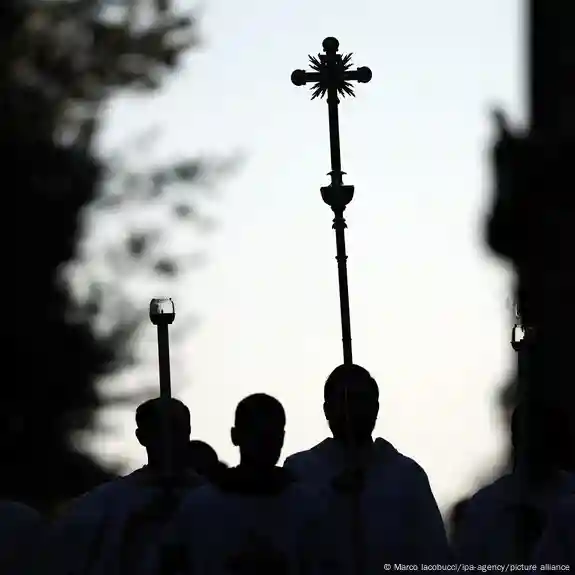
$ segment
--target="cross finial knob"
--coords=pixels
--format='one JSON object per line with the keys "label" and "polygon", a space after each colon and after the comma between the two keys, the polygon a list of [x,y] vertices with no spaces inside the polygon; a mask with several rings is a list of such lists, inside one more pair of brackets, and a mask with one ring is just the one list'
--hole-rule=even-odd
{"label": "cross finial knob", "polygon": [[360,83],[368,83],[372,78],[372,72],[370,68],[368,67],[359,67],[356,72],[356,80]]}
{"label": "cross finial knob", "polygon": [[294,71],[291,76],[291,80],[294,85],[297,86],[302,86],[306,84],[307,82],[308,73],[304,70],[298,69],[300,70],[294,70]]}
{"label": "cross finial knob", "polygon": [[339,41],[334,37],[327,37],[329,38],[325,38],[322,44],[323,49],[327,53],[335,53],[338,51],[339,45]]}

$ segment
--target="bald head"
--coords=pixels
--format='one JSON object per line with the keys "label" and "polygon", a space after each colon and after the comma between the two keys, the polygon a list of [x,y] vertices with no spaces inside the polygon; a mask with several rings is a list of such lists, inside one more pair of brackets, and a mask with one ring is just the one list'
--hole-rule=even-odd
{"label": "bald head", "polygon": [[352,439],[359,443],[370,439],[376,422],[379,408],[379,391],[377,383],[366,369],[355,364],[338,366],[326,380],[324,388],[324,412],[329,425],[335,439],[346,440]]}
{"label": "bald head", "polygon": [[[137,407],[135,416],[137,428],[145,430],[154,429],[160,424],[163,413],[164,405],[162,399],[158,397],[146,401]],[[171,419],[181,422],[187,422],[188,426],[190,425],[190,412],[187,406],[179,400],[174,398],[169,398],[169,410]]]}
{"label": "bald head", "polygon": [[273,421],[282,426],[285,426],[286,417],[284,409],[281,403],[275,398],[269,395],[262,393],[257,393],[249,396],[240,401],[236,409],[235,416],[235,427],[247,428],[258,425],[262,420]]}
{"label": "bald head", "polygon": [[210,445],[203,441],[199,440],[192,440],[189,444],[189,461],[191,468],[199,474],[210,478],[219,468],[219,459],[217,453]]}
{"label": "bald head", "polygon": [[262,393],[257,393],[244,398],[237,406],[235,416],[235,424],[232,430],[232,441],[240,450],[242,464],[246,464],[260,468],[274,467],[277,463],[283,446],[286,418],[284,409],[281,403],[273,397]]}
{"label": "bald head", "polygon": [[340,395],[346,390],[353,388],[359,390],[363,393],[375,397],[377,400],[379,396],[379,390],[377,384],[369,372],[364,368],[354,363],[349,365],[341,365],[334,369],[327,379],[324,386],[324,401],[328,401],[336,396]]}
{"label": "bald head", "polygon": [[169,437],[173,454],[175,467],[184,466],[188,457],[188,451],[191,430],[189,409],[184,403],[171,397],[166,404],[162,398],[154,398],[143,403],[136,409],[136,436],[141,445],[146,448],[148,455],[148,461],[150,466],[160,465],[163,457],[165,436],[164,431],[164,409],[167,404],[169,415]]}

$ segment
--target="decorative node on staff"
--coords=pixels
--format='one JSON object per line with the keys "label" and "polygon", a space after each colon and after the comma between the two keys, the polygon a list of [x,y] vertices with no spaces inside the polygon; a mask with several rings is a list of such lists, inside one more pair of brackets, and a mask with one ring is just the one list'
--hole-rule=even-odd
{"label": "decorative node on staff", "polygon": [[354,194],[354,185],[349,185],[339,184],[337,185],[332,184],[320,188],[321,195],[324,202],[331,207],[334,212],[343,211],[348,204],[352,201]]}

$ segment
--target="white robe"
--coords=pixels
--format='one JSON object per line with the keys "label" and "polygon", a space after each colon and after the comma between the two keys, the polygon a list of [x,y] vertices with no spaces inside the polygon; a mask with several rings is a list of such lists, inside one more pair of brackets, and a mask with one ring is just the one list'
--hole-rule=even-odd
{"label": "white robe", "polygon": [[[155,506],[161,513],[164,501],[164,492],[145,467],[127,476],[105,484],[77,499],[62,517],[53,525],[49,538],[45,567],[47,575],[124,575],[127,571],[134,575],[151,572],[158,557],[160,537],[171,517],[160,516],[153,517]],[[186,484],[192,489],[203,482],[195,473]]]}
{"label": "white robe", "polygon": [[[232,575],[240,572],[234,565],[242,561],[242,554],[253,552],[270,552],[279,557],[281,566],[270,568],[274,575],[300,575],[311,572],[309,546],[316,529],[317,520],[323,509],[321,495],[314,490],[293,482],[278,494],[251,494],[232,492],[213,485],[202,486],[187,496],[178,514],[166,534],[166,552],[171,555],[177,553],[181,570],[174,571],[187,575]],[[254,573],[253,568],[247,567],[247,572]]]}
{"label": "white robe", "polygon": [[[462,562],[472,564],[487,563],[491,564],[518,563],[517,551],[522,535],[518,530],[527,528],[527,519],[518,508],[525,509],[535,520],[537,513],[544,522],[549,513],[561,499],[575,490],[575,477],[566,473],[559,473],[555,482],[544,489],[535,490],[528,487],[520,474],[512,473],[502,477],[480,490],[467,502],[454,538],[454,545],[457,557]],[[534,522],[534,530],[538,526]]]}
{"label": "white robe", "polygon": [[4,500],[0,502],[0,574],[5,575],[24,575],[35,572],[34,562],[43,542],[46,526],[45,522],[39,513],[27,506],[17,502]]}
{"label": "white robe", "polygon": [[575,568],[575,497],[571,496],[558,504],[550,514],[549,523],[534,552],[532,563],[536,565],[540,568],[541,572],[550,570],[542,566],[548,565],[561,566],[569,565],[572,572]]}
{"label": "white robe", "polygon": [[[366,472],[364,486],[357,500],[355,495],[342,493],[332,488],[334,479],[347,470],[348,464],[344,450],[335,440],[328,438],[310,450],[291,455],[284,464],[298,479],[325,489],[329,495],[329,510],[320,531],[322,544],[315,544],[322,556],[318,558],[326,573],[353,574],[356,564],[355,552],[359,552],[363,567],[363,575],[379,575],[384,572],[384,565],[397,563],[416,564],[445,564],[452,560],[442,519],[424,470],[413,460],[401,454],[388,442],[379,438],[361,456]],[[354,510],[360,511],[357,516],[360,531],[354,534]]]}

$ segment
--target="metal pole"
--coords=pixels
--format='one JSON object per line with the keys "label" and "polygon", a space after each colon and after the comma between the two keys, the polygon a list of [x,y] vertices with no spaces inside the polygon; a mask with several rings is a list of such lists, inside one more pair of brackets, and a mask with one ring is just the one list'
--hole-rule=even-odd
{"label": "metal pole", "polygon": [[159,371],[160,396],[162,419],[162,434],[164,447],[163,454],[162,479],[167,492],[171,489],[174,472],[171,433],[171,383],[169,337],[168,326],[175,320],[175,308],[172,300],[167,298],[156,298],[150,302],[150,318],[153,324],[157,326]]}
{"label": "metal pole", "polygon": [[339,290],[342,333],[343,354],[344,364],[353,364],[352,352],[349,297],[347,271],[347,258],[344,232],[346,225],[343,213],[336,215],[333,222],[333,226],[336,236],[336,258],[338,265]]}
{"label": "metal pole", "polygon": [[[534,399],[531,387],[530,360],[530,349],[533,344],[534,331],[532,327],[524,323],[522,315],[516,305],[516,323],[513,329],[512,346],[517,355],[517,405],[521,411],[517,423],[519,436],[519,445],[515,445],[515,468],[514,473],[518,474],[519,484],[517,493],[521,502],[515,525],[515,552],[517,561],[527,561],[532,553],[533,540],[536,534],[532,531],[538,526],[533,524],[534,519],[533,510],[527,503],[531,489],[535,486],[537,479],[535,465],[539,464],[533,460],[533,437],[539,430],[534,428],[533,410],[534,406]],[[518,341],[517,334],[518,330],[522,332],[522,339]]]}
{"label": "metal pole", "polygon": [[[336,258],[338,266],[338,276],[341,322],[344,364],[353,364],[352,353],[349,296],[347,268],[347,259],[345,239],[345,231],[347,225],[343,215],[345,207],[332,206],[334,214],[333,226],[336,238]],[[337,88],[329,87],[327,100],[329,124],[330,144],[332,189],[339,189],[342,185],[342,177],[339,132],[338,106],[339,102]]]}
{"label": "metal pole", "polygon": [[158,350],[160,375],[159,379],[160,383],[160,397],[170,399],[171,397],[171,382],[170,361],[169,340],[168,325],[164,323],[157,324],[158,342]]}
{"label": "metal pole", "polygon": [[162,417],[164,444],[164,463],[163,470],[165,482],[169,482],[173,474],[173,458],[170,428],[171,424],[171,379],[170,364],[169,341],[168,324],[164,323],[157,324],[158,346],[159,368],[160,395],[160,399],[163,405],[162,413]]}

